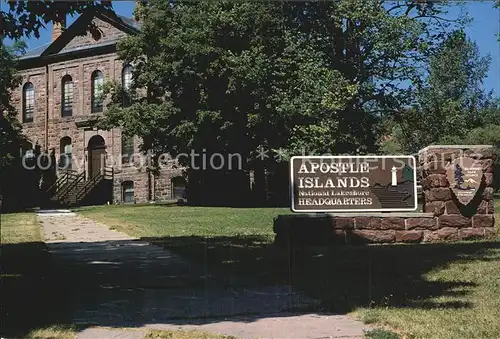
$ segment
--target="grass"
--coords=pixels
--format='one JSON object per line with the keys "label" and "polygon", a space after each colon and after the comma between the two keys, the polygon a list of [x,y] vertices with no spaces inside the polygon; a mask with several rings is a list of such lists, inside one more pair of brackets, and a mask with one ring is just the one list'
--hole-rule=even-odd
{"label": "grass", "polygon": [[41,229],[36,219],[36,215],[32,213],[16,213],[14,214],[4,214],[0,215],[1,227],[1,244],[31,243],[42,243],[42,238]]}
{"label": "grass", "polygon": [[[272,220],[275,215],[289,213],[287,209],[267,208],[240,209],[232,208],[141,206],[105,206],[84,208],[79,212],[85,216],[102,222],[118,230],[168,248],[204,266],[210,273],[231,284],[289,284],[322,301],[318,310],[336,312],[350,312],[366,322],[392,329],[402,337],[429,338],[500,338],[500,282],[500,242],[462,242],[451,244],[402,245],[298,249],[290,253],[272,245]],[[373,338],[393,338],[392,331],[381,330],[370,334]],[[500,200],[496,200],[496,224],[500,230]]]}
{"label": "grass", "polygon": [[[418,338],[500,338],[500,332],[500,291],[500,248],[498,244],[480,257],[471,257],[465,254],[458,260],[450,264],[438,267],[427,273],[424,277],[427,281],[435,282],[459,281],[467,285],[451,289],[448,294],[432,296],[426,300],[436,306],[422,309],[407,307],[402,308],[386,306],[370,308],[366,307],[358,309],[356,313],[360,318],[371,323],[377,323],[404,330],[409,335]],[[496,198],[495,202],[496,218],[496,228],[500,231],[500,199]],[[447,308],[442,305],[461,303],[465,307],[457,307]]]}
{"label": "grass", "polygon": [[364,337],[367,339],[399,339],[400,337],[399,335],[393,332],[383,329],[377,329],[379,328],[369,331],[365,332]]}
{"label": "grass", "polygon": [[0,214],[1,230],[1,272],[0,276],[1,282],[1,335],[9,337],[37,338],[41,339],[50,338],[59,338],[63,339],[76,337],[74,327],[62,325],[53,325],[61,314],[57,308],[60,294],[57,290],[57,286],[50,277],[50,257],[43,242],[41,228],[34,213]]}
{"label": "grass", "polygon": [[262,236],[271,240],[273,235],[272,224],[273,217],[280,214],[291,213],[287,208],[236,208],[216,207],[162,206],[136,206],[132,205],[120,206],[114,206],[102,206],[88,207],[79,209],[79,214],[98,220],[115,229],[137,237],[159,237],[168,236],[172,237],[191,236],[215,237],[220,236]]}
{"label": "grass", "polygon": [[157,330],[149,331],[145,338],[146,339],[236,339],[235,337],[216,334],[212,334],[203,332],[195,331],[173,331]]}
{"label": "grass", "polygon": [[44,328],[40,328],[32,330],[27,334],[26,338],[29,339],[74,339],[76,336],[76,327],[69,325],[52,325]]}
{"label": "grass", "polygon": [[420,301],[422,307],[411,305],[393,305],[389,298],[386,303],[372,307],[361,307],[354,312],[358,317],[371,323],[381,324],[403,331],[411,337],[422,338],[498,338],[500,334],[500,300],[498,296],[500,292],[500,248],[497,244],[496,248],[491,248],[478,258],[467,254],[454,262],[437,267],[423,276],[426,282],[437,284],[452,284],[444,293],[431,294],[426,297],[422,296]]}

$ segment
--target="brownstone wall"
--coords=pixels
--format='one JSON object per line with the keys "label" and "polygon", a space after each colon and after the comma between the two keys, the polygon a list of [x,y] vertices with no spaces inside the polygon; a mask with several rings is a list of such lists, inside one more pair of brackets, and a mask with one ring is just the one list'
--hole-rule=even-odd
{"label": "brownstone wall", "polygon": [[[121,165],[122,132],[118,127],[108,131],[101,131],[93,129],[77,127],[76,123],[91,119],[96,115],[91,112],[91,99],[92,73],[97,70],[102,71],[105,82],[112,80],[121,82],[123,62],[117,58],[116,53],[107,52],[84,57],[76,56],[74,59],[49,63],[45,66],[23,69],[19,70],[23,79],[22,83],[12,94],[13,104],[19,110],[18,118],[22,123],[22,88],[27,81],[34,83],[35,99],[34,122],[22,124],[24,133],[34,145],[37,141],[44,151],[54,149],[58,160],[60,153],[60,140],[64,137],[70,137],[72,141],[73,169],[80,173],[86,171],[89,177],[89,155],[87,149],[89,141],[94,135],[100,135],[105,140],[106,150],[106,166],[113,166],[114,174],[113,199],[115,203],[123,203],[121,182],[129,180],[134,181],[134,193],[136,202],[147,202],[150,192],[147,173],[145,167]],[[169,200],[171,196],[171,178],[182,174],[182,170],[178,169],[166,168],[158,175],[152,179],[151,192],[153,199],[158,201]],[[94,41],[90,34],[76,37],[61,51],[63,52],[72,47],[84,45],[88,46],[118,37],[126,36],[124,32],[101,20],[94,20],[104,34],[99,41]],[[73,82],[73,111],[71,117],[62,117],[61,112],[62,86],[62,78],[66,75],[70,75]],[[134,138],[134,152],[139,153],[140,139]]]}
{"label": "brownstone wall", "polygon": [[114,174],[113,196],[114,203],[119,204],[123,203],[122,183],[126,181],[134,181],[134,197],[136,203],[143,203],[148,202],[149,194],[149,184],[148,179],[149,173],[144,170],[140,171],[132,167],[124,168],[119,172]]}
{"label": "brownstone wall", "polygon": [[327,245],[336,243],[349,244],[382,243],[427,243],[460,240],[494,238],[496,234],[494,228],[488,225],[492,220],[486,216],[475,215],[472,219],[458,216],[444,220],[430,213],[398,213],[378,213],[374,214],[348,213],[341,215],[318,215],[310,214],[280,215],[274,221],[275,242],[280,245]]}
{"label": "brownstone wall", "polygon": [[172,200],[172,178],[180,176],[183,176],[183,172],[181,168],[175,168],[171,169],[166,169],[160,172],[155,178],[155,201],[163,201]]}
{"label": "brownstone wall", "polygon": [[[419,173],[421,173],[424,196],[424,213],[373,213],[317,214],[298,214],[278,216],[274,221],[275,242],[280,245],[328,245],[334,243],[401,243],[436,242],[494,238],[498,232],[495,228],[493,192],[493,165],[495,157],[493,148],[489,146],[430,146],[419,152]],[[475,160],[474,167],[481,167],[483,171],[481,182],[474,198],[468,204],[462,205],[451,190],[446,173],[446,167],[450,162],[459,157],[468,157]]]}
{"label": "brownstone wall", "polygon": [[345,214],[323,214],[315,215],[307,214],[285,215],[277,217],[274,222],[274,231],[276,235],[276,243],[283,244],[290,242],[296,245],[305,244],[327,245],[333,243],[353,244],[374,243],[413,243],[434,241],[432,235],[438,231],[437,218],[431,214],[413,213],[347,213]]}
{"label": "brownstone wall", "polygon": [[[179,176],[182,176],[182,169],[165,169],[154,175],[148,173],[145,169],[139,170],[134,167],[124,167],[116,172],[115,171],[114,180],[113,200],[116,204],[123,203],[123,198],[122,183],[126,181],[134,181],[134,195],[136,203],[144,203],[149,201],[150,193],[151,189],[151,200],[157,202],[163,202],[172,200],[172,178]],[[151,179],[151,183],[148,182],[148,175]]]}
{"label": "brownstone wall", "polygon": [[90,46],[100,43],[108,41],[113,39],[120,38],[126,36],[126,33],[116,28],[110,24],[102,20],[98,19],[93,19],[93,23],[99,27],[102,33],[101,39],[95,40],[90,32],[85,35],[78,35],[74,38],[63,48],[62,53],[70,49],[75,47]]}
{"label": "brownstone wall", "polygon": [[35,104],[33,122],[23,123],[23,132],[29,137],[29,141],[33,143],[34,146],[37,142],[43,149],[46,147],[45,142],[46,133],[45,132],[47,105],[46,87],[47,76],[45,67],[38,67],[20,72],[22,79],[22,83],[17,89],[12,92],[12,105],[18,109],[18,119],[22,124],[22,109],[23,105],[22,98],[23,98],[22,91],[24,85],[29,82],[33,83],[35,94]]}
{"label": "brownstone wall", "polygon": [[[487,146],[430,146],[419,152],[419,163],[422,175],[422,187],[425,195],[423,211],[432,213],[436,216],[438,221],[439,233],[429,235],[435,240],[455,240],[486,236],[494,232],[494,218],[495,214],[493,196],[493,165],[495,157],[494,148]],[[466,205],[460,203],[450,188],[446,173],[446,165],[452,161],[461,157],[466,157],[474,159],[476,166],[481,167],[483,171],[480,185],[474,198]]]}

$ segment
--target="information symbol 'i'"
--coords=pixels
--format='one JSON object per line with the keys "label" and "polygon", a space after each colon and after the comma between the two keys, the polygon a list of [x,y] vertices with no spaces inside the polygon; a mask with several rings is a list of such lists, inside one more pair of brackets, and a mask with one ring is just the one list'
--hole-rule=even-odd
{"label": "information symbol 'i'", "polygon": [[397,170],[395,166],[393,166],[391,170],[392,174],[392,186],[397,186]]}

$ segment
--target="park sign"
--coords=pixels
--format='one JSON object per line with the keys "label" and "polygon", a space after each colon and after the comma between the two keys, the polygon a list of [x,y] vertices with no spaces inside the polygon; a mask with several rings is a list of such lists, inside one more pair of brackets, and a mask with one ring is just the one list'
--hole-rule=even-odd
{"label": "park sign", "polygon": [[447,179],[450,184],[452,191],[459,202],[464,205],[468,205],[474,197],[475,197],[481,183],[483,175],[483,170],[481,162],[468,157],[460,157],[447,164],[446,169]]}
{"label": "park sign", "polygon": [[290,162],[291,188],[291,208],[293,212],[367,212],[400,211],[413,211],[417,209],[416,168],[416,159],[412,156],[371,156],[298,156],[292,157]]}

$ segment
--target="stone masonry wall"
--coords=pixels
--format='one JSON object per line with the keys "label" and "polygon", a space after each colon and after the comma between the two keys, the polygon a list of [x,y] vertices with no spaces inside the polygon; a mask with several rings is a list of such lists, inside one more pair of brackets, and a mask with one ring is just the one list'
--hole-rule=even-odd
{"label": "stone masonry wall", "polygon": [[176,177],[183,177],[183,169],[179,168],[173,168],[171,169],[166,169],[160,172],[155,178],[155,201],[165,201],[173,199],[173,194],[172,179]]}
{"label": "stone masonry wall", "polygon": [[[46,123],[45,119],[47,107],[46,85],[47,77],[45,67],[38,67],[20,72],[22,79],[22,83],[17,89],[12,92],[12,105],[17,108],[18,114],[18,120],[22,123],[23,131],[29,138],[29,140],[34,146],[37,142],[44,150],[45,146],[46,128]],[[22,109],[23,105],[22,101],[23,97],[22,93],[23,87],[28,82],[33,83],[35,94],[35,102],[33,122],[23,123]]]}
{"label": "stone masonry wall", "polygon": [[[275,242],[279,245],[328,245],[336,243],[346,244],[367,243],[420,243],[496,238],[494,202],[493,197],[493,173],[495,156],[493,147],[487,146],[430,146],[419,152],[418,170],[421,174],[424,197],[424,213],[358,213],[328,214],[324,213],[280,215],[274,221]],[[463,204],[457,199],[446,174],[446,168],[452,161],[462,157],[474,160],[474,168],[482,168],[482,175],[475,194],[469,203]]]}
{"label": "stone masonry wall", "polygon": [[102,35],[98,40],[94,39],[93,35],[89,32],[84,35],[78,35],[73,38],[61,51],[64,52],[73,48],[78,47],[89,46],[108,41],[112,39],[121,38],[126,36],[126,33],[116,28],[110,24],[100,19],[94,19],[93,21],[95,25],[99,27]]}
{"label": "stone masonry wall", "polygon": [[[99,135],[105,140],[106,166],[112,166],[114,171],[113,188],[113,202],[118,203],[123,203],[122,183],[129,180],[134,182],[134,191],[135,201],[141,203],[147,202],[150,195],[157,201],[169,200],[172,194],[171,189],[171,177],[182,175],[182,170],[175,168],[167,168],[163,170],[149,182],[147,173],[144,168],[122,164],[122,134],[120,128],[114,128],[109,131],[103,131],[86,127],[77,127],[76,123],[92,119],[97,115],[91,112],[92,78],[93,72],[97,70],[102,71],[105,82],[112,80],[121,82],[124,63],[115,54],[108,51],[85,57],[76,56],[72,59],[60,61],[49,61],[40,68],[41,60],[36,61],[38,66],[31,68],[25,63],[19,70],[22,77],[22,82],[19,87],[12,92],[12,102],[18,111],[18,119],[22,124],[23,132],[34,146],[37,141],[44,151],[54,149],[57,160],[61,152],[61,138],[70,136],[72,147],[72,169],[80,173],[86,171],[89,177],[89,153],[87,149],[89,141],[93,136]],[[125,36],[125,33],[101,20],[94,20],[104,34],[100,41],[93,41],[91,35],[77,36],[63,50],[79,45],[83,42],[88,45],[104,41],[109,38]],[[28,82],[33,83],[35,92],[35,105],[33,122],[22,123],[22,108],[23,86]],[[62,78],[67,75],[71,76],[73,84],[73,106],[72,115],[68,117],[62,117],[61,111],[62,89]],[[134,138],[134,152],[139,153],[140,139]]]}
{"label": "stone masonry wall", "polygon": [[432,214],[414,213],[347,213],[345,214],[311,214],[279,215],[274,222],[274,231],[276,235],[276,243],[282,245],[290,243],[297,245],[326,245],[334,243],[349,244],[380,243],[415,243],[432,241],[434,233],[438,232],[437,219]]}
{"label": "stone masonry wall", "polygon": [[[422,186],[424,194],[424,212],[429,212],[436,216],[440,233],[433,235],[434,240],[450,240],[467,239],[473,237],[486,237],[494,233],[495,217],[493,194],[493,165],[495,157],[494,150],[491,146],[431,146],[419,151],[419,163],[422,175]],[[474,197],[468,204],[464,205],[457,198],[450,187],[451,186],[446,174],[446,166],[454,160],[462,157],[473,158],[476,167],[482,168],[483,173],[480,185]]]}
{"label": "stone masonry wall", "polygon": [[[126,181],[134,181],[134,195],[136,203],[144,203],[149,201],[149,191],[151,188],[151,200],[157,202],[163,202],[172,200],[172,178],[184,175],[181,168],[169,169],[163,169],[155,175],[147,173],[145,169],[139,170],[134,167],[124,167],[115,172],[114,177],[113,201],[118,204],[123,203],[123,197],[122,184]],[[149,175],[151,182],[147,180]]]}

